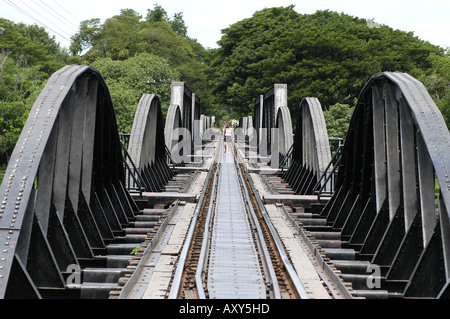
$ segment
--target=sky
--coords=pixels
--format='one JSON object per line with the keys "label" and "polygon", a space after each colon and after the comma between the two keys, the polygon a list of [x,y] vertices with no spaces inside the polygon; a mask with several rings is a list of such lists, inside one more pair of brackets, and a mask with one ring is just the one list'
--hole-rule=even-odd
{"label": "sky", "polygon": [[87,0],[66,1],[58,0],[0,0],[0,17],[17,22],[22,22],[26,24],[37,24],[46,28],[50,35],[54,35],[62,47],[68,48],[70,44],[70,37],[76,33],[81,21],[99,17],[102,23],[107,19],[120,13],[121,9],[130,8],[145,17],[148,9],[152,9],[156,3],[164,8],[170,17],[175,13],[182,12],[185,23],[188,29],[188,36],[195,39],[206,48],[218,48],[217,42],[222,36],[221,31],[238,21],[249,18],[256,12],[265,8],[295,5],[294,9],[300,14],[311,14],[319,10],[329,10],[365,19],[403,31],[412,32],[421,39],[442,47],[450,47],[450,0],[411,0],[407,1],[391,0],[253,0],[229,0],[223,1],[201,0],[156,0],[152,1],[132,0],[103,0],[99,1]]}

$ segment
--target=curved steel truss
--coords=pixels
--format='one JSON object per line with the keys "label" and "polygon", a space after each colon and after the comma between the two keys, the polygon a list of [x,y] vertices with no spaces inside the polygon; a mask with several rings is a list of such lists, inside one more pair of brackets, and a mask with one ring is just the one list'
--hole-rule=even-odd
{"label": "curved steel truss", "polygon": [[167,164],[166,157],[166,148],[164,138],[164,123],[159,98],[153,94],[144,94],[140,100],[135,115],[129,142],[128,151],[132,161],[129,164],[132,169],[136,168],[137,172],[132,172],[133,176],[127,179],[129,188],[143,188],[147,191],[155,192],[160,191],[173,176],[173,175]]}
{"label": "curved steel truss", "polygon": [[165,142],[173,158],[177,163],[191,161],[190,155],[195,155],[195,150],[194,146],[201,143],[201,128],[200,119],[200,102],[199,97],[188,88],[184,82],[172,82],[171,89],[171,102],[166,119],[165,130]]}
{"label": "curved steel truss", "polygon": [[105,247],[105,241],[114,237],[114,233],[122,228],[134,214],[136,208],[124,186],[125,179],[120,140],[108,88],[97,70],[86,66],[67,66],[54,74],[34,104],[14,151],[0,190],[2,201],[0,212],[0,240],[2,244],[0,263],[0,298],[29,298],[50,296],[58,291],[67,290],[67,270],[80,267],[80,261],[94,257],[94,249]]}
{"label": "curved steel truss", "polygon": [[343,240],[350,246],[358,250],[360,257],[380,266],[382,270],[384,289],[400,293],[406,297],[449,297],[450,259],[450,178],[450,134],[441,114],[422,84],[407,74],[399,73],[384,73],[373,76],[363,90],[351,121],[342,156],[336,187],[336,192],[323,211],[321,216],[326,216],[329,225],[341,232]]}
{"label": "curved steel truss", "polygon": [[[289,169],[283,177],[297,194],[313,194],[314,186],[318,183],[320,178],[324,173],[331,160],[330,146],[328,136],[325,120],[320,102],[315,98],[309,97],[303,99],[300,104],[298,110],[297,122],[292,154],[292,162]],[[325,185],[325,180],[323,180],[324,187],[331,187]]]}
{"label": "curved steel truss", "polygon": [[245,134],[257,133],[250,139],[252,144],[256,144],[257,151],[259,159],[264,162],[266,157],[270,167],[279,168],[280,164],[289,151],[293,143],[292,121],[290,112],[287,101],[287,84],[276,84],[262,95],[256,99],[254,110],[254,120],[252,119],[254,130],[246,131]]}

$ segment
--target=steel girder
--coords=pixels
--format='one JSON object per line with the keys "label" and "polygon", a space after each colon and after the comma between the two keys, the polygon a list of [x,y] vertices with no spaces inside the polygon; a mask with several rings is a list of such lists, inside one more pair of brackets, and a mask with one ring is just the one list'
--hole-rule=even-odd
{"label": "steel girder", "polygon": [[[422,83],[407,74],[385,72],[372,77],[362,91],[351,121],[345,143],[336,186],[336,192],[323,211],[321,216],[326,216],[329,225],[340,231],[347,245],[358,250],[360,257],[380,266],[382,270],[384,289],[401,293],[404,297],[449,298],[450,260],[450,134],[441,114]],[[439,198],[435,198],[435,185],[439,185]]]}
{"label": "steel girder", "polygon": [[182,128],[183,125],[180,106],[177,104],[171,104],[169,107],[166,118],[165,127],[165,141],[166,145],[172,154],[172,150],[175,145],[180,142],[180,137],[175,135],[174,132],[176,132],[178,128]]}
{"label": "steel girder", "polygon": [[[284,176],[284,178],[290,185],[297,194],[308,195],[313,194],[313,189],[326,169],[331,160],[330,147],[327,130],[322,108],[320,103],[317,98],[308,97],[303,99],[300,104],[298,110],[297,122],[292,157],[292,163]],[[327,190],[330,186],[324,185]]]}
{"label": "steel girder", "polygon": [[134,214],[132,200],[124,188],[124,165],[122,160],[121,147],[115,116],[108,89],[99,72],[91,67],[74,65],[64,67],[52,76],[34,104],[13,153],[0,189],[2,200],[0,211],[0,239],[2,246],[0,261],[0,298],[41,298],[52,292],[68,292],[66,279],[68,268],[79,266],[80,261],[92,258],[94,249],[104,247],[106,239],[112,238]]}
{"label": "steel girder", "polygon": [[211,129],[213,128],[214,124],[212,120],[213,120],[211,116],[206,116],[208,115],[201,114],[200,116],[199,131],[200,139],[202,140],[205,138],[210,138],[212,134]]}
{"label": "steel girder", "polygon": [[247,116],[249,117],[244,117],[239,120],[239,128],[241,128],[244,134],[247,135],[252,134],[253,132],[253,117],[251,116]]}
{"label": "steel girder", "polygon": [[[287,102],[287,84],[276,84],[268,90],[262,95],[255,100],[253,127],[256,131],[257,145],[257,151],[259,155],[263,157],[267,156],[271,156],[271,166],[279,168],[280,158],[283,158],[289,150],[293,143],[292,121]],[[272,154],[272,150],[276,150],[276,154]],[[278,157],[274,162],[274,156]],[[276,135],[272,134],[277,131]],[[272,145],[273,141],[276,143]]]}
{"label": "steel girder", "polygon": [[[167,146],[171,153],[174,159],[180,155],[185,159],[189,159],[189,155],[193,155],[195,142],[200,139],[200,98],[186,86],[184,82],[172,82],[171,89],[171,100],[169,110],[166,118],[165,133],[165,141]],[[189,137],[189,141],[184,141],[184,143],[190,143],[190,150],[188,153],[178,154],[179,150],[184,151],[178,148],[174,149],[175,146],[181,141],[180,136],[174,136],[180,133],[177,129],[178,127],[186,130],[183,133],[185,138]]]}
{"label": "steel girder", "polygon": [[255,99],[254,110],[254,127],[256,134],[256,142],[258,150],[258,154],[259,152],[259,146],[262,135],[262,130],[263,124],[262,120],[263,116],[263,109],[264,97],[265,96],[261,95],[259,97]]}
{"label": "steel girder", "polygon": [[133,163],[136,167],[139,173],[136,172],[135,177],[128,179],[129,187],[134,188],[137,186],[134,181],[140,178],[140,184],[144,187],[146,191],[156,192],[161,191],[166,184],[174,176],[167,163],[164,136],[164,124],[160,101],[157,95],[151,94],[144,94],[140,100],[135,115],[129,142],[128,152]]}

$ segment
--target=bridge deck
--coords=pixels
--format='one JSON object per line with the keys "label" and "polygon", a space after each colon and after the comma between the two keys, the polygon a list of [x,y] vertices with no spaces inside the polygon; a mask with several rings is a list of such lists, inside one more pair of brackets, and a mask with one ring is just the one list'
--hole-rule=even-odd
{"label": "bridge deck", "polygon": [[248,220],[247,214],[235,167],[230,149],[222,157],[219,179],[219,183],[211,245],[211,252],[208,275],[208,287],[210,298],[217,299],[243,298],[250,299],[257,299],[266,298],[266,291],[263,277],[258,260],[258,253],[252,238],[252,230]]}

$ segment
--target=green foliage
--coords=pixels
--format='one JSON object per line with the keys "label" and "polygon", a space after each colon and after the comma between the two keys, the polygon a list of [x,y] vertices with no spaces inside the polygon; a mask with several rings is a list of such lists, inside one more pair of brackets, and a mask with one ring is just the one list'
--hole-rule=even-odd
{"label": "green foliage", "polygon": [[301,99],[308,96],[317,97],[325,108],[338,103],[351,105],[371,75],[384,71],[397,71],[406,72],[416,77],[422,74],[429,74],[430,70],[437,64],[432,57],[443,57],[443,50],[419,39],[411,33],[407,33],[384,26],[370,29],[367,20],[328,11],[319,11],[310,15],[297,13],[292,5],[288,7],[269,8],[256,12],[252,17],[238,22],[223,31],[223,35],[219,43],[220,47],[211,53],[210,66],[207,72],[213,102],[218,109],[223,105],[231,105],[236,113],[244,115],[252,114],[254,99],[276,83],[288,83],[288,95],[291,114],[295,115]]}
{"label": "green foliage", "polygon": [[119,131],[122,133],[130,133],[131,131],[135,111],[139,101],[143,94],[151,92],[158,95],[161,101],[163,113],[165,115],[170,103],[170,86],[165,85],[161,86],[155,85],[152,83],[164,80],[168,82],[179,80],[179,73],[169,66],[167,60],[157,56],[147,53],[143,53],[135,56],[124,61],[115,61],[109,58],[98,59],[91,65],[99,70],[108,86],[116,113]]}
{"label": "green foliage", "polygon": [[324,111],[324,115],[327,127],[328,135],[330,138],[332,137],[345,139],[348,129],[349,125],[354,109],[355,108],[347,104],[343,104],[337,103],[337,104],[330,106],[329,109]]}
{"label": "green foliage", "polygon": [[180,73],[180,80],[188,83],[190,88],[201,97],[205,89],[203,70],[204,70],[203,58],[205,49],[195,40],[187,37],[187,28],[183,19],[182,13],[175,14],[173,18],[169,19],[166,11],[160,6],[156,4],[153,10],[148,10],[148,14],[145,20],[132,9],[122,9],[121,14],[108,19],[102,25],[99,19],[86,20],[81,23],[79,30],[72,38],[71,51],[74,55],[83,54],[82,58],[79,58],[78,63],[92,64],[98,59],[110,58],[112,60],[125,61],[141,53],[149,53],[166,59],[171,67]]}
{"label": "green foliage", "polygon": [[44,28],[39,27],[35,25],[28,26],[23,24],[15,24],[14,22],[0,18],[0,52],[7,53],[11,58],[16,59],[19,57],[24,57],[28,64],[49,75],[64,66],[68,58],[68,54],[57,44],[54,37],[51,38]]}
{"label": "green foliage", "polygon": [[55,41],[54,37],[50,37],[44,28],[33,25],[16,24],[6,19],[0,19],[0,154],[2,164],[8,160],[22,129],[32,105],[44,86],[48,78],[52,73],[65,65],[68,60],[69,56]]}
{"label": "green foliage", "polygon": [[78,63],[90,64],[99,69],[108,84],[116,112],[119,130],[124,133],[130,133],[136,107],[141,96],[145,93],[154,93],[160,97],[164,116],[166,114],[170,101],[170,86],[152,84],[156,82],[184,81],[202,99],[206,91],[205,79],[203,74],[204,66],[205,49],[195,40],[187,37],[187,28],[184,22],[182,13],[176,13],[171,19],[163,7],[155,4],[154,8],[150,10],[144,20],[138,13],[131,9],[123,9],[120,14],[108,19],[102,25],[99,19],[91,19],[82,22],[76,35],[72,36],[71,51],[74,55],[84,54],[72,60]]}
{"label": "green foliage", "polygon": [[187,33],[187,27],[184,21],[182,12],[174,14],[172,19],[169,18],[166,10],[162,6],[155,4],[153,9],[147,9],[148,13],[145,20],[151,23],[162,22],[166,22],[173,30],[175,32],[183,37],[188,38]]}
{"label": "green foliage", "polygon": [[155,82],[184,81],[201,99],[202,113],[216,117],[218,123],[253,114],[254,99],[276,83],[288,83],[288,101],[294,124],[298,106],[303,97],[312,96],[318,98],[324,107],[330,137],[345,137],[355,101],[363,86],[372,75],[384,71],[396,71],[407,72],[424,83],[443,115],[448,126],[450,119],[450,52],[419,39],[411,33],[394,30],[387,26],[374,27],[364,19],[329,11],[318,11],[313,14],[298,14],[293,6],[269,8],[254,13],[252,17],[239,21],[223,30],[218,49],[206,49],[194,39],[190,38],[181,12],[170,16],[162,6],[155,4],[144,18],[132,9],[124,9],[103,23],[96,18],[81,22],[78,32],[73,36],[70,48],[71,57],[42,27],[19,24],[0,18],[0,154],[7,157],[12,150],[32,105],[51,74],[66,64],[90,64],[100,70],[108,85],[116,112],[120,132],[130,132],[136,106],[143,93],[154,93],[160,95],[164,115],[169,105],[170,85],[155,85]]}
{"label": "green foliage", "polygon": [[424,84],[433,98],[441,112],[448,127],[450,123],[450,51],[447,50],[444,55],[440,55],[434,54],[430,55],[429,59],[432,65],[432,70],[428,72],[428,74],[423,75],[419,78]]}
{"label": "green foliage", "polygon": [[141,247],[142,246],[138,246],[136,247],[131,251],[130,255],[135,255],[133,256],[137,255],[138,252]]}
{"label": "green foliage", "polygon": [[8,159],[20,135],[22,129],[32,105],[44,86],[46,79],[43,73],[39,71],[34,67],[30,67],[23,56],[19,57],[20,60],[16,61],[4,54],[0,54],[0,155],[4,156]]}
{"label": "green foliage", "polygon": [[146,17],[146,21],[153,23],[156,22],[163,22],[168,20],[168,14],[166,10],[161,6],[157,4],[155,4],[153,9],[147,9],[148,13]]}

